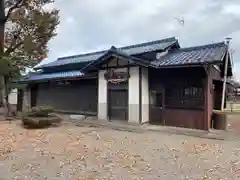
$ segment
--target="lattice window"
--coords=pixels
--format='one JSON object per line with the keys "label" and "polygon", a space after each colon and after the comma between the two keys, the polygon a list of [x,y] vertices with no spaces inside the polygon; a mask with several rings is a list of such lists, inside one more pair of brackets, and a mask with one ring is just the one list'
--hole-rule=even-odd
{"label": "lattice window", "polygon": [[165,92],[165,105],[169,107],[184,108],[194,109],[197,108],[203,108],[204,106],[204,86],[202,82],[200,81],[177,81],[179,82],[174,82],[170,84],[170,83],[166,85]]}

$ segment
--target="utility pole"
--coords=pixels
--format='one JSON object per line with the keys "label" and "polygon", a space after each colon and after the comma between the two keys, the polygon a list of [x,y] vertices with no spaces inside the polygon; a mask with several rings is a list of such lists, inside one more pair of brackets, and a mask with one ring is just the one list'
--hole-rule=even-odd
{"label": "utility pole", "polygon": [[226,56],[224,67],[224,74],[223,85],[222,94],[221,107],[221,111],[225,110],[224,109],[225,100],[226,90],[227,73],[228,68],[229,52],[229,46],[231,38],[226,38],[227,51]]}

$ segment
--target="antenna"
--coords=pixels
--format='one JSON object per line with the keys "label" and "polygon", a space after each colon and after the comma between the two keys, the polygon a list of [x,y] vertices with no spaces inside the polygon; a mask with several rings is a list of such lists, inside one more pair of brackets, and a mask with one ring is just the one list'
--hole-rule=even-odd
{"label": "antenna", "polygon": [[176,31],[177,34],[174,35],[179,38],[177,39],[179,39],[183,36],[184,32],[183,33],[184,29],[185,21],[183,17],[182,18],[176,17],[173,18],[177,21],[177,22],[179,26],[177,27],[175,28],[177,28]]}
{"label": "antenna", "polygon": [[181,19],[177,17],[175,17],[175,18],[181,26],[184,26],[185,22],[184,18],[181,18]]}

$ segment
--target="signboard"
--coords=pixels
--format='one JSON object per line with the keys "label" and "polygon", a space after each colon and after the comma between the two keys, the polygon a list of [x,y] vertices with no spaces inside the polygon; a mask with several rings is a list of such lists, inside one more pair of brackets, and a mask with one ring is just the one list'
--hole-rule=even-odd
{"label": "signboard", "polygon": [[56,81],[56,85],[61,86],[65,85],[69,85],[71,83],[68,81]]}
{"label": "signboard", "polygon": [[119,71],[109,70],[109,71],[104,74],[106,75],[104,75],[106,80],[111,83],[118,84],[122,82],[124,82],[128,80],[130,76],[128,72],[123,72]]}

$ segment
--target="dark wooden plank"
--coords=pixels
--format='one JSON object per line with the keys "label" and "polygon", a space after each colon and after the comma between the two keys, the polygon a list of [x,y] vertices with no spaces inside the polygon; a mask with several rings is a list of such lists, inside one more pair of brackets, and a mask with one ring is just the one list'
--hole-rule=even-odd
{"label": "dark wooden plank", "polygon": [[91,112],[96,113],[97,111],[97,98],[98,90],[97,81],[96,79],[93,79],[89,80],[69,81],[69,84],[63,85],[57,85],[55,81],[53,81],[50,83],[43,83],[38,85],[37,105],[48,105],[52,106],[56,109],[58,109],[68,111],[74,111]]}
{"label": "dark wooden plank", "polygon": [[128,91],[125,89],[109,89],[108,92],[108,109],[109,119],[112,120],[128,120]]}

